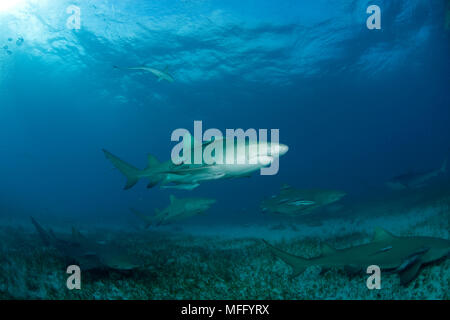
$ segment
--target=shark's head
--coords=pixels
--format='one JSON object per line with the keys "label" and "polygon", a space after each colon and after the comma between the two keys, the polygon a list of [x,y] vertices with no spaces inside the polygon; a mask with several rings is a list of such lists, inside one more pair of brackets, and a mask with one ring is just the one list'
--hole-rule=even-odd
{"label": "shark's head", "polygon": [[244,149],[240,150],[245,157],[258,163],[264,166],[268,166],[277,158],[287,153],[289,149],[288,145],[272,142],[260,142],[256,143],[249,143],[248,149]]}

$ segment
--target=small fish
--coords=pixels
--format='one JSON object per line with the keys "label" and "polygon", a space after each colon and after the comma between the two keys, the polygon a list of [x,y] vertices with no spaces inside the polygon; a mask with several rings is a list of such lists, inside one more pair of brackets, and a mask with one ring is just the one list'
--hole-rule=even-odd
{"label": "small fish", "polygon": [[279,194],[263,200],[261,203],[261,209],[265,212],[270,212],[278,214],[282,214],[295,216],[299,215],[308,214],[312,212],[316,209],[336,202],[346,195],[346,193],[338,190],[312,189],[297,189],[287,185],[283,185]]}
{"label": "small fish", "polygon": [[16,42],[17,47],[18,46],[21,46],[23,44],[24,40],[22,37],[19,37]]}
{"label": "small fish", "polygon": [[9,48],[6,44],[3,48],[3,49],[7,50]]}
{"label": "small fish", "polygon": [[8,41],[11,42],[14,40],[12,38],[8,38]]}
{"label": "small fish", "polygon": [[12,55],[12,51],[8,50],[6,51],[8,55]]}

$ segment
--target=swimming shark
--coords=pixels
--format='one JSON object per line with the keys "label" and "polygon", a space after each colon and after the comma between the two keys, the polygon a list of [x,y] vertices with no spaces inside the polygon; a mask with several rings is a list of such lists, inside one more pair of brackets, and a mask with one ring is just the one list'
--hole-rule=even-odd
{"label": "swimming shark", "polygon": [[174,78],[168,73],[168,69],[167,65],[166,68],[162,71],[155,68],[150,67],[146,66],[131,67],[125,68],[121,68],[117,66],[114,66],[115,69],[122,69],[140,71],[145,71],[151,73],[157,77],[159,82],[160,81],[165,80],[169,82],[174,82]]}
{"label": "swimming shark", "polygon": [[447,169],[447,163],[448,159],[445,159],[440,168],[423,172],[413,172],[400,175],[393,178],[387,182],[387,186],[391,189],[394,190],[409,189],[420,188],[424,186],[431,180],[436,177],[446,173]]}
{"label": "swimming shark", "polygon": [[450,241],[445,239],[429,237],[398,237],[381,228],[376,228],[374,234],[372,241],[369,243],[343,249],[336,249],[327,244],[322,244],[322,254],[317,257],[308,259],[303,257],[292,255],[273,246],[263,240],[272,253],[293,268],[292,278],[302,273],[308,266],[319,266],[326,269],[333,267],[342,267],[350,273],[356,273],[367,269],[368,266],[373,265],[379,266],[382,272],[398,273],[400,277],[400,281],[402,285],[406,285],[417,276],[422,266],[448,257],[450,252]]}
{"label": "swimming shark", "polygon": [[170,204],[166,209],[161,210],[156,209],[154,215],[150,216],[142,214],[136,210],[130,209],[134,214],[146,222],[146,227],[153,225],[159,226],[160,225],[167,224],[184,219],[197,215],[203,214],[207,210],[217,201],[215,199],[201,198],[177,198],[171,194],[170,199]]}
{"label": "swimming shark", "polygon": [[[263,142],[247,142],[244,144],[234,144],[235,155],[242,155],[245,159],[244,163],[228,163],[225,161],[207,164],[203,161],[198,164],[189,164],[184,161],[178,164],[173,163],[172,161],[160,162],[152,155],[148,155],[148,164],[145,169],[140,170],[122,160],[105,149],[103,151],[106,157],[127,179],[124,189],[129,189],[135,185],[139,179],[147,179],[150,181],[147,187],[151,188],[159,184],[164,188],[171,188],[187,190],[191,190],[199,186],[201,182],[222,179],[227,179],[243,177],[250,177],[252,173],[261,169],[269,166],[288,151],[288,147],[284,144]],[[192,148],[191,154],[195,154],[198,147],[202,153],[214,141],[209,141]],[[227,145],[227,139],[221,139],[216,141],[222,142],[224,146]],[[226,146],[224,147],[223,156],[226,157]]]}
{"label": "swimming shark", "polygon": [[291,216],[305,215],[310,213],[316,209],[330,204],[340,200],[346,193],[338,190],[316,189],[296,189],[286,184],[283,185],[279,194],[265,199],[261,203],[261,208],[263,212],[269,212]]}
{"label": "swimming shark", "polygon": [[130,254],[125,250],[110,243],[97,242],[84,236],[76,229],[72,227],[72,235],[67,239],[59,238],[54,234],[52,230],[46,231],[35,219],[31,217],[32,222],[45,246],[52,246],[65,257],[71,263],[73,262],[78,263],[82,270],[104,269],[125,270],[132,270],[143,266],[142,261],[136,257]]}

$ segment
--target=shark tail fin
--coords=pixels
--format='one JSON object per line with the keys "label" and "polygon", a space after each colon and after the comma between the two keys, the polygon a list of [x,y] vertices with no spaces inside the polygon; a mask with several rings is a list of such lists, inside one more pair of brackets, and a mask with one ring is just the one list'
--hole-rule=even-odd
{"label": "shark tail fin", "polygon": [[274,255],[283,261],[291,267],[292,267],[293,271],[290,277],[293,278],[299,275],[304,272],[309,265],[308,260],[308,259],[296,256],[288,253],[271,245],[267,242],[264,239],[263,241],[267,246],[272,253]]}
{"label": "shark tail fin", "polygon": [[127,180],[126,184],[124,188],[125,190],[129,189],[135,185],[138,181],[139,179],[138,175],[140,171],[140,170],[129,164],[112,154],[108,151],[104,149],[103,150],[103,151],[107,159],[109,159],[114,166],[123,174],[126,176]]}
{"label": "shark tail fin", "polygon": [[32,217],[30,217],[33,224],[38,232],[41,239],[44,244],[48,246],[49,245],[51,244],[51,237],[49,233]]}
{"label": "shark tail fin", "polygon": [[145,228],[149,228],[152,224],[151,218],[132,208],[128,209],[136,216],[141,219],[146,223],[145,226]]}

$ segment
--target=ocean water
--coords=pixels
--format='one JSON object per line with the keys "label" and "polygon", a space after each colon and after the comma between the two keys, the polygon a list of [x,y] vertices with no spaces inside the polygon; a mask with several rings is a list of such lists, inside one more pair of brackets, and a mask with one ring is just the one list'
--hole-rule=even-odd
{"label": "ocean water", "polygon": [[[327,241],[339,249],[368,243],[376,226],[400,236],[428,236],[449,240],[450,183],[447,170],[438,171],[450,153],[450,62],[449,1],[280,1],[190,0],[114,1],[17,0],[0,2],[0,260],[0,299],[305,299],[449,299],[450,263],[445,258],[424,268],[407,286],[401,285],[397,274],[382,276],[382,290],[368,290],[365,273],[353,277],[334,269],[323,275],[312,267],[292,281],[290,267],[273,257],[261,238],[288,252],[305,257],[320,256],[320,243]],[[279,142],[288,146],[290,150],[279,158],[279,169],[276,175],[260,175],[258,170],[249,177],[205,181],[193,190],[170,189],[160,185],[148,189],[146,178],[124,191],[125,178],[104,155],[103,148],[140,170],[146,167],[148,153],[163,161],[169,161],[176,142],[170,140],[175,129],[184,128],[194,133],[194,121],[200,121],[206,129],[279,129]],[[42,242],[29,217],[34,217],[45,229],[52,228],[58,238],[69,235],[73,226],[102,243],[110,241],[146,263],[133,273],[104,269],[101,273],[86,271],[81,291],[66,288],[66,253]],[[283,183],[302,190],[332,189],[346,192],[346,197],[302,214],[286,215],[261,211],[261,201],[279,193]],[[131,207],[149,216],[169,205],[171,194],[179,199],[197,197],[217,200],[205,213],[146,229],[143,221],[129,212]],[[418,184],[391,191],[385,184],[395,176],[433,169],[437,173]],[[368,29],[369,5],[380,7],[380,29]],[[154,72],[126,69],[144,66],[169,75],[174,80],[158,79]]]}

